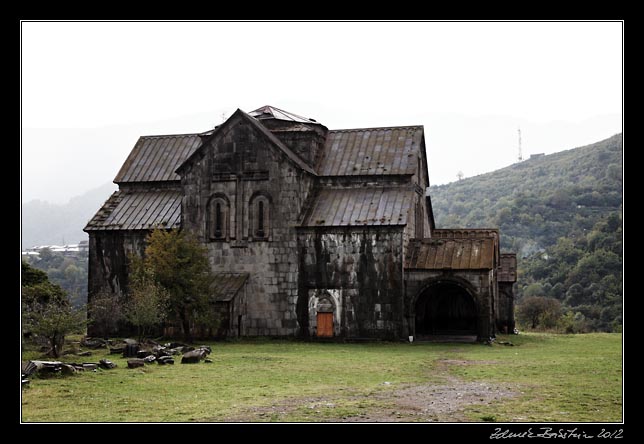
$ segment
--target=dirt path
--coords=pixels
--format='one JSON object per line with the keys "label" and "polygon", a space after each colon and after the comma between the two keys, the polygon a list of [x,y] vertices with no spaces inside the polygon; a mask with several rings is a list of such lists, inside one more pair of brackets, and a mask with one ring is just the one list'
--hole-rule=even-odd
{"label": "dirt path", "polygon": [[[488,405],[516,395],[511,387],[482,382],[466,382],[448,374],[447,366],[456,365],[471,365],[475,362],[456,360],[443,360],[438,362],[444,381],[437,384],[407,384],[396,387],[390,383],[384,382],[381,390],[368,396],[356,396],[332,398],[309,398],[293,399],[266,407],[252,407],[240,414],[225,419],[226,422],[289,421],[289,418],[296,410],[310,412],[310,421],[338,422],[455,422],[468,421],[463,412],[465,408],[472,405]],[[337,417],[333,412],[350,402],[354,405],[361,400],[367,401],[358,414],[349,414],[338,411]],[[475,364],[484,364],[479,361]]]}

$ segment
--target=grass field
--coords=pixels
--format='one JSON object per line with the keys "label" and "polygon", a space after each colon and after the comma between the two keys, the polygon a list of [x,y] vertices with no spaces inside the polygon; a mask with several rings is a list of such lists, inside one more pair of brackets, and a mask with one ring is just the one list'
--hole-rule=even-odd
{"label": "grass field", "polygon": [[[119,366],[115,369],[80,373],[72,376],[32,379],[30,387],[22,389],[22,419],[26,422],[173,422],[197,421],[226,422],[289,421],[392,421],[603,422],[622,421],[622,334],[557,335],[541,334],[522,334],[518,336],[500,336],[497,341],[511,341],[515,346],[502,345],[415,343],[336,344],[269,340],[214,343],[211,363],[160,366],[151,364],[142,369],[127,369],[126,359],[98,350],[90,357],[64,356],[63,362],[96,362],[105,356]],[[38,353],[24,352],[23,359],[35,359]]]}

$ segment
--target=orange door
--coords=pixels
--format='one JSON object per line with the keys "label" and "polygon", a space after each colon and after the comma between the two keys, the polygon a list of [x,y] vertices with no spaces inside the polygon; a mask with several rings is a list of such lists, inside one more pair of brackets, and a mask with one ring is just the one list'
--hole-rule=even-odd
{"label": "orange door", "polygon": [[317,315],[317,337],[333,337],[333,313],[327,312],[318,312]]}

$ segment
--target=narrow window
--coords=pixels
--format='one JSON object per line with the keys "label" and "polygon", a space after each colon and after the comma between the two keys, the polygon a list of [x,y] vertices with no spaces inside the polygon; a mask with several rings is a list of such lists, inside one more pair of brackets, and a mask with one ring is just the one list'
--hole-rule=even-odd
{"label": "narrow window", "polygon": [[227,199],[222,196],[212,197],[208,204],[207,215],[207,234],[208,240],[218,240],[216,241],[226,240],[228,235],[229,225],[228,219],[229,217],[229,205]]}
{"label": "narrow window", "polygon": [[214,235],[217,239],[222,237],[222,218],[221,205],[218,201],[218,203],[216,203],[215,214],[215,231]]}
{"label": "narrow window", "polygon": [[258,203],[258,223],[257,236],[262,238],[265,237],[265,231],[264,229],[265,225],[264,220],[264,203],[261,199]]}
{"label": "narrow window", "polygon": [[248,234],[249,238],[261,241],[268,241],[271,235],[272,224],[271,221],[271,210],[270,199],[267,195],[256,195],[250,199],[248,208],[249,212]]}

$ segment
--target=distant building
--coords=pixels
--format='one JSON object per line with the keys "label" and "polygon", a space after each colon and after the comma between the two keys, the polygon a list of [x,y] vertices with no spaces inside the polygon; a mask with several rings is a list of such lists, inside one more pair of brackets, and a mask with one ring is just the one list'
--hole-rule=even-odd
{"label": "distant building", "polygon": [[212,291],[213,309],[223,314],[220,336],[283,336],[403,339],[445,334],[472,334],[483,340],[514,327],[513,309],[516,255],[499,253],[499,229],[436,229],[428,188],[429,183],[423,126],[390,127],[329,130],[318,122],[267,105],[248,114],[239,110],[213,130],[196,134],[145,136],[139,139],[114,180],[119,187],[84,228],[89,235],[89,299],[103,290],[122,295],[128,288],[127,254],[143,254],[146,235],[154,228],[190,230],[207,248],[212,271],[217,274],[218,287]]}
{"label": "distant building", "polygon": [[530,159],[535,159],[546,156],[545,155],[545,153],[535,153],[530,155]]}
{"label": "distant building", "polygon": [[56,245],[48,245],[36,246],[29,248],[22,252],[22,255],[27,256],[39,256],[42,250],[47,249],[55,253],[60,253],[67,256],[78,256],[83,254],[87,254],[89,250],[88,245],[88,241],[82,241],[78,244]]}

